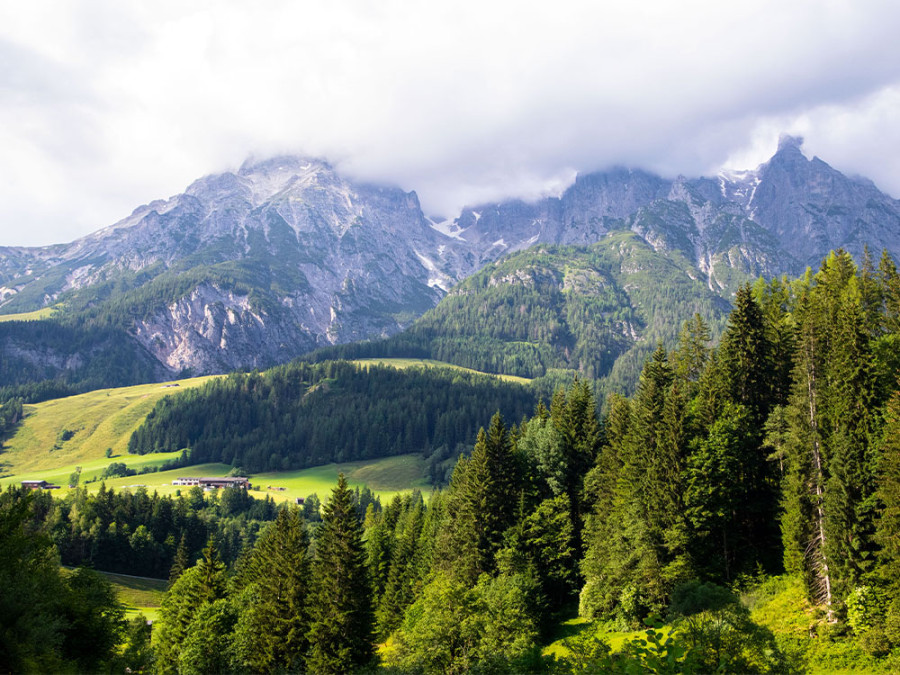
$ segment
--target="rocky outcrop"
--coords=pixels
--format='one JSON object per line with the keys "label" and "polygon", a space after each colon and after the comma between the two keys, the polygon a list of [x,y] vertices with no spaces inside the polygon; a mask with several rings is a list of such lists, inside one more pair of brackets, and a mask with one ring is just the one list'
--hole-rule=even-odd
{"label": "rocky outcrop", "polygon": [[858,257],[866,243],[876,255],[882,248],[900,255],[900,204],[865,180],[846,177],[817,158],[806,159],[799,140],[786,138],[770,161],[753,170],[707,178],[667,180],[643,171],[620,169],[580,176],[562,195],[529,203],[516,200],[467,208],[455,219],[438,223],[424,217],[415,193],[394,188],[353,183],[322,160],[285,156],[246,164],[237,171],[202,178],[174,197],[141,206],[124,220],[70,244],[41,248],[0,248],[0,311],[11,313],[63,302],[71,313],[103,313],[170,371],[216,372],[273,365],[320,346],[393,335],[434,305],[459,281],[500,256],[539,244],[588,245],[617,230],[631,229],[660,251],[679,253],[690,265],[689,275],[726,299],[744,279],[798,272],[819,262],[833,248],[844,247]]}

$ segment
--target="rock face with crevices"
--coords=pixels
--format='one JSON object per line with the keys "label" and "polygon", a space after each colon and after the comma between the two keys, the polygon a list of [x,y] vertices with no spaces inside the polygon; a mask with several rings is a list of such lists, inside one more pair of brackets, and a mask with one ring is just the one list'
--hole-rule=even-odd
{"label": "rock face with crevices", "polygon": [[807,159],[801,151],[802,139],[784,137],[775,156],[752,171],[722,173],[714,178],[666,180],[643,171],[621,169],[578,177],[573,185],[560,196],[529,204],[517,201],[466,208],[456,222],[456,233],[492,258],[541,243],[590,245],[615,230],[629,229],[641,235],[658,250],[681,252],[704,276],[710,289],[728,299],[741,281],[761,275],[800,274],[808,266],[817,267],[830,250],[845,248],[860,261],[866,244],[876,257],[883,248],[896,257],[900,254],[900,202],[879,191],[870,181],[846,177],[819,158]]}
{"label": "rock face with crevices", "polygon": [[[247,163],[236,171],[201,178],[179,195],[142,206],[120,222],[71,243],[39,248],[0,247],[0,311],[10,313],[61,304],[63,315],[120,329],[142,354],[150,354],[164,373],[210,373],[270,366],[321,346],[394,335],[435,305],[456,283],[506,254],[542,244],[591,245],[622,229],[636,232],[656,250],[683,258],[688,275],[722,298],[729,299],[739,284],[760,275],[799,274],[838,246],[860,258],[866,244],[876,257],[884,247],[896,258],[900,252],[900,204],[865,180],[848,178],[819,159],[804,157],[799,139],[785,138],[771,160],[753,170],[704,178],[668,180],[643,171],[620,169],[580,176],[562,195],[529,203],[517,200],[465,208],[456,219],[437,223],[425,217],[414,192],[350,181],[322,160],[287,156]],[[87,358],[34,344],[33,349],[62,370]],[[0,355],[13,349],[0,327]]]}
{"label": "rock face with crevices", "polygon": [[171,372],[220,372],[273,365],[320,346],[393,334],[435,304],[454,283],[474,269],[475,259],[461,242],[437,231],[425,220],[415,194],[393,188],[356,184],[342,178],[325,161],[284,157],[246,165],[238,171],[197,180],[182,194],[137,208],[126,220],[63,247],[0,249],[0,301],[7,312],[63,303],[70,312],[89,312],[112,302],[112,318]]}

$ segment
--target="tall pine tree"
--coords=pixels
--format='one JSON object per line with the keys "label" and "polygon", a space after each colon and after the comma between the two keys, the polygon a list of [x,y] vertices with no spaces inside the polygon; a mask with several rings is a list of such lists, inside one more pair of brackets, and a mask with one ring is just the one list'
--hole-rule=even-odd
{"label": "tall pine tree", "polygon": [[327,674],[352,672],[371,663],[374,656],[373,633],[373,614],[363,541],[363,531],[353,499],[353,493],[347,486],[344,474],[340,474],[337,485],[324,509],[321,526],[318,533],[313,571],[314,584],[311,600],[311,627],[308,634],[310,652],[306,667],[312,672]]}
{"label": "tall pine tree", "polygon": [[291,671],[302,670],[308,645],[307,634],[310,625],[308,600],[310,581],[309,543],[305,525],[297,508],[279,510],[277,518],[263,533],[235,581],[235,588],[244,589],[246,601],[236,628],[235,640],[240,647],[237,651],[243,665],[259,672],[266,672],[281,668]]}

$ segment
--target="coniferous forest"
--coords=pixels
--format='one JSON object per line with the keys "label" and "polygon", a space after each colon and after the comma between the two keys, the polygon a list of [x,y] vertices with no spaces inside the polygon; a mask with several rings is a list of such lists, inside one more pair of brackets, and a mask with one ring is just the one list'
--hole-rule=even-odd
{"label": "coniferous forest", "polygon": [[[199,491],[175,498],[77,491],[61,501],[11,488],[0,497],[0,587],[24,590],[0,595],[0,655],[5,670],[137,670],[162,672],[383,672],[406,673],[523,672],[700,673],[804,672],[817,667],[812,645],[847,644],[889,672],[900,659],[900,430],[900,275],[889,257],[857,263],[840,250],[803,278],[763,281],[741,287],[718,345],[701,315],[685,323],[674,349],[659,345],[646,362],[633,397],[612,394],[600,409],[592,383],[580,379],[533,408],[529,418],[496,413],[456,465],[448,484],[427,496],[415,491],[383,503],[366,492],[353,492],[341,477],[331,494],[297,509],[228,492],[208,499]],[[61,574],[58,562],[130,565],[137,544],[158,573],[168,565],[172,585],[149,635],[121,618],[102,583],[88,572]],[[288,366],[284,381],[304,384],[292,394],[260,376],[238,376],[184,397],[186,411],[207,399],[247,401],[246,413],[299,418],[298,409],[278,401],[311,396],[310,387],[329,386],[336,370],[317,380],[310,374],[342,365]],[[751,617],[744,598],[793,583],[811,609],[803,632],[777,635]],[[136,450],[151,452],[167,430],[198,450],[203,439],[238,437],[237,427],[189,430],[172,396],[134,440]],[[564,653],[542,650],[575,615],[594,623],[566,641]],[[241,436],[225,461],[255,465],[251,436]],[[641,631],[613,646],[598,628]],[[72,639],[89,631],[98,647],[87,657]],[[235,407],[224,416],[234,421],[246,408]],[[264,423],[248,416],[248,429]]]}
{"label": "coniferous forest", "polygon": [[253,472],[283,470],[415,452],[444,457],[471,442],[480,426],[486,425],[496,409],[509,418],[520,419],[533,409],[537,397],[531,388],[475,373],[446,369],[398,369],[375,364],[361,365],[345,362],[310,364],[296,362],[261,373],[236,374],[159,401],[151,413],[130,439],[128,452],[140,454],[189,448],[189,463],[221,462]]}

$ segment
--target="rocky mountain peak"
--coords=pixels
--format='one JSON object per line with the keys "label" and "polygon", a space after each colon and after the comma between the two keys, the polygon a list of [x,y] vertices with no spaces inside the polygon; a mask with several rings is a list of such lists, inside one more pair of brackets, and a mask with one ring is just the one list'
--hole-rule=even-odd
{"label": "rocky mountain peak", "polygon": [[804,138],[801,136],[795,136],[788,134],[781,134],[779,138],[776,154],[781,153],[787,153],[800,152],[804,142]]}
{"label": "rocky mountain peak", "polygon": [[118,223],[69,244],[37,249],[0,249],[0,311],[24,311],[61,302],[88,308],[104,301],[104,287],[125,288],[132,300],[115,300],[124,329],[166,368],[204,371],[266,366],[319,346],[391,335],[433,306],[455,283],[502,256],[541,244],[594,245],[618,231],[632,230],[659,252],[678,252],[692,269],[688,276],[726,299],[745,279],[804,271],[805,265],[817,265],[832,248],[843,247],[858,256],[864,244],[900,255],[900,204],[866,181],[850,179],[820,160],[802,155],[802,138],[785,136],[773,158],[753,170],[725,172],[714,178],[665,178],[637,169],[618,168],[579,175],[563,194],[534,201],[514,200],[465,208],[458,218],[439,222],[425,218],[415,192],[352,181],[321,159],[294,155],[247,161],[238,169],[200,178],[179,195],[145,205]]}

